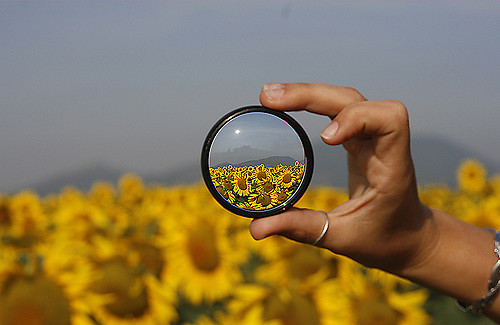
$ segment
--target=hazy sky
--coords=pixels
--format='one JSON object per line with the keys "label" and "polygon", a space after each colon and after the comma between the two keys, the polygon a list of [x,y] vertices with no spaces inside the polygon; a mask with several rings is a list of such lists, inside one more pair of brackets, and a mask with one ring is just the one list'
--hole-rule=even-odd
{"label": "hazy sky", "polygon": [[227,122],[216,134],[212,142],[209,153],[209,167],[215,167],[222,163],[229,163],[237,165],[249,161],[253,161],[276,156],[289,157],[304,164],[304,152],[303,145],[296,131],[285,121],[271,114],[260,112],[250,112],[238,116]]}
{"label": "hazy sky", "polygon": [[[184,2],[0,2],[0,191],[26,186],[61,172],[66,172],[98,162],[141,173],[173,169],[190,162],[198,161],[203,141],[212,124],[233,108],[257,103],[261,84],[267,82],[322,82],[356,87],[369,99],[397,99],[403,101],[409,109],[413,135],[433,134],[446,137],[500,162],[500,54],[500,2],[353,2]],[[306,129],[313,142],[329,119],[300,113],[294,115]]]}

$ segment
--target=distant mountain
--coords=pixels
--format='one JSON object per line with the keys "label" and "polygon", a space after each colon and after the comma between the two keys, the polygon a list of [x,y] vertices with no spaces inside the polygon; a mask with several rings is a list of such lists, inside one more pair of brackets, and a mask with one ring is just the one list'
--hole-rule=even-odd
{"label": "distant mountain", "polygon": [[[439,183],[446,184],[452,187],[456,187],[456,170],[465,158],[474,158],[484,164],[490,174],[500,173],[500,164],[453,142],[439,137],[425,136],[421,136],[412,138],[411,148],[417,180],[419,184],[434,184]],[[321,142],[313,144],[315,156],[315,169],[313,175],[312,184],[323,184],[343,187],[347,187],[347,155],[342,146],[331,147]]]}
{"label": "distant mountain", "polygon": [[32,186],[27,186],[23,188],[31,188],[41,195],[46,195],[52,193],[57,193],[67,186],[73,186],[79,189],[87,191],[91,188],[94,183],[98,181],[102,181],[116,183],[125,172],[126,171],[101,163],[95,163],[78,170],[72,171],[62,172],[57,175],[48,178]]}
{"label": "distant mountain", "polygon": [[[417,178],[419,184],[442,183],[455,187],[456,171],[463,159],[471,157],[477,159],[485,165],[490,174],[500,173],[500,164],[490,160],[470,150],[445,139],[427,136],[429,137],[415,137],[412,141],[412,152]],[[47,178],[45,181],[25,187],[33,189],[41,195],[60,192],[62,188],[69,185],[74,186],[87,192],[95,181],[106,181],[116,184],[119,179],[126,171],[103,164],[94,164],[85,168]],[[347,188],[347,172],[346,153],[342,146],[329,146],[320,141],[313,144],[314,158],[314,170],[311,185],[329,185],[342,188]],[[155,183],[167,185],[186,184],[202,181],[200,162],[195,161],[178,168],[171,169],[161,173],[139,174],[146,183]],[[274,165],[277,160],[264,163],[268,165]],[[269,157],[274,158],[280,158],[280,163],[284,163],[281,157]]]}
{"label": "distant mountain", "polygon": [[488,171],[489,175],[500,173],[500,162],[491,160],[476,152],[460,145],[449,140],[438,137],[426,136],[421,136],[412,141],[412,154],[418,181],[422,184],[437,183],[443,183],[455,187],[456,185],[456,173],[457,169],[464,159],[469,158],[474,158],[484,164]]}

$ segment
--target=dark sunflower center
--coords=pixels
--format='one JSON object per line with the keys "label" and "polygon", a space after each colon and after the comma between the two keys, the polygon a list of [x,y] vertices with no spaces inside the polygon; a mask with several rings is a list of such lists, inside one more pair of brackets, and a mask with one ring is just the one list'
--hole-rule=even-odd
{"label": "dark sunflower center", "polygon": [[266,179],[267,177],[267,175],[265,171],[261,171],[257,173],[257,178],[260,180]]}
{"label": "dark sunflower center", "polygon": [[274,185],[272,183],[268,182],[267,182],[263,185],[263,189],[265,192],[269,192],[273,190],[274,189]]}
{"label": "dark sunflower center", "polygon": [[393,325],[399,324],[400,317],[400,313],[389,306],[387,302],[380,297],[378,298],[373,298],[367,299],[359,303],[359,308],[357,308],[358,322],[360,324],[387,325]]}
{"label": "dark sunflower center", "polygon": [[269,195],[264,193],[264,194],[259,195],[257,199],[257,203],[262,204],[260,205],[266,206],[270,204],[271,203],[271,199]]}
{"label": "dark sunflower center", "polygon": [[162,257],[161,251],[158,248],[146,243],[138,243],[133,246],[138,250],[141,262],[146,269],[150,271],[157,276],[160,276],[162,271],[164,267],[164,260]]}
{"label": "dark sunflower center", "polygon": [[279,298],[278,295],[273,295],[269,297],[265,303],[264,310],[264,318],[267,320],[277,319],[281,321],[281,324],[288,325],[313,324],[320,324],[320,316],[313,302],[307,297],[295,293],[291,293],[288,299],[285,301]]}
{"label": "dark sunflower center", "polygon": [[241,191],[242,190],[246,190],[247,188],[247,186],[246,179],[238,179],[237,184]]}
{"label": "dark sunflower center", "polygon": [[137,285],[137,281],[141,281],[140,277],[136,270],[127,265],[124,261],[117,259],[103,263],[100,267],[103,276],[95,283],[94,291],[105,294],[113,294],[114,300],[106,305],[106,309],[112,314],[121,318],[138,318],[145,314],[149,308],[148,295],[145,288],[134,290],[130,289]]}
{"label": "dark sunflower center", "polygon": [[229,181],[224,181],[223,185],[225,190],[227,190],[228,191],[233,189],[233,183]]}
{"label": "dark sunflower center", "polygon": [[308,250],[304,249],[299,249],[293,256],[291,260],[290,272],[293,277],[300,279],[304,279],[312,275],[320,270],[321,266],[324,266],[324,261],[319,255],[315,254]]}
{"label": "dark sunflower center", "polygon": [[216,240],[216,236],[214,230],[207,224],[197,228],[192,231],[188,240],[188,251],[191,259],[197,268],[206,272],[210,272],[216,269],[220,262],[220,258]]}
{"label": "dark sunflower center", "polygon": [[32,278],[18,277],[8,280],[3,288],[0,292],[0,324],[70,324],[70,303],[61,288],[49,279],[42,276],[37,276]]}
{"label": "dark sunflower center", "polygon": [[292,178],[290,173],[286,173],[283,177],[282,179],[284,183],[289,183],[292,179]]}
{"label": "dark sunflower center", "polygon": [[229,199],[229,197],[226,190],[221,186],[217,186],[216,188],[219,193],[227,200]]}
{"label": "dark sunflower center", "polygon": [[278,195],[278,200],[281,201],[281,202],[286,200],[288,196],[285,192],[280,192]]}
{"label": "dark sunflower center", "polygon": [[7,206],[3,204],[1,205],[0,206],[0,225],[7,225],[7,226],[11,224],[11,218],[9,210]]}

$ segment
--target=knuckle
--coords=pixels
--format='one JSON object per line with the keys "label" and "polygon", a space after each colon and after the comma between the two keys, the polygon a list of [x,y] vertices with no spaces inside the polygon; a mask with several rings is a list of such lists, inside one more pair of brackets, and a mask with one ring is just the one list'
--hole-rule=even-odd
{"label": "knuckle", "polygon": [[348,97],[352,98],[355,102],[361,102],[366,100],[362,94],[356,89],[351,87],[344,87],[344,90],[348,96]]}
{"label": "knuckle", "polygon": [[398,125],[403,126],[407,126],[409,123],[409,117],[408,112],[405,106],[401,101],[395,100],[391,100],[388,105],[392,113],[393,119],[394,117],[394,122],[398,123]]}

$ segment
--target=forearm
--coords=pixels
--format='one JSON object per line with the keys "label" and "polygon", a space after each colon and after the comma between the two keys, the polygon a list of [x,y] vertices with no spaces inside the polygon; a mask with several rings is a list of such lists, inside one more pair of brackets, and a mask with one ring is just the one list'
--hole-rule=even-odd
{"label": "forearm", "polygon": [[[498,259],[493,250],[494,234],[489,231],[463,222],[439,210],[430,209],[432,224],[438,236],[431,250],[428,250],[428,255],[412,267],[396,272],[400,275],[429,288],[451,296],[468,305],[481,298],[487,291],[492,268]],[[490,306],[485,309],[484,313],[495,321],[500,322],[500,297],[497,297]]]}

